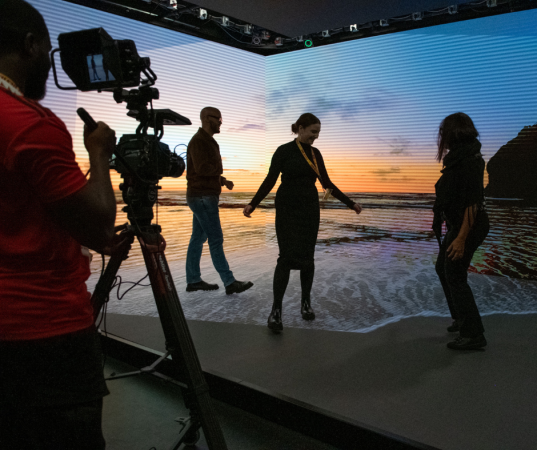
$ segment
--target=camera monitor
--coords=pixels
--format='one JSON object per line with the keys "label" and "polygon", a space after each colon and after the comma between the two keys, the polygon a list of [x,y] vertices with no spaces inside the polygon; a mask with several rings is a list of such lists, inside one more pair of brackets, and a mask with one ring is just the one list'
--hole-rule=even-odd
{"label": "camera monitor", "polygon": [[80,31],[60,34],[58,38],[62,67],[71,80],[75,83],[76,89],[83,91],[110,89],[121,87],[137,87],[140,83],[140,76],[142,72],[150,71],[150,59],[139,57],[134,41],[130,40],[114,40],[102,27]]}

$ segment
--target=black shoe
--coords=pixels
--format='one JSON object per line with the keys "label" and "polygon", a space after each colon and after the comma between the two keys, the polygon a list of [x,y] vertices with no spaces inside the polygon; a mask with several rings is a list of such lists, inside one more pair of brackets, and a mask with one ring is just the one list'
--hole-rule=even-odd
{"label": "black shoe", "polygon": [[278,333],[282,331],[283,330],[283,326],[281,316],[281,310],[279,309],[275,309],[273,308],[268,318],[268,328],[272,330],[273,332]]}
{"label": "black shoe", "polygon": [[448,343],[447,346],[448,348],[458,350],[472,350],[482,348],[486,346],[487,342],[483,334],[476,337],[472,338],[457,337],[454,341]]}
{"label": "black shoe", "polygon": [[230,295],[234,293],[239,293],[243,292],[247,290],[253,286],[253,283],[249,281],[247,282],[243,282],[235,280],[233,283],[228,286],[226,286],[226,295]]}
{"label": "black shoe", "polygon": [[302,299],[301,302],[301,314],[303,319],[306,320],[313,320],[315,319],[315,315],[314,311],[311,306],[309,298],[308,300]]}
{"label": "black shoe", "polygon": [[191,292],[201,290],[206,291],[219,289],[219,286],[216,284],[209,284],[201,280],[200,282],[191,284],[187,284],[186,290],[187,292]]}
{"label": "black shoe", "polygon": [[461,322],[458,320],[454,320],[451,326],[447,327],[447,331],[450,332],[459,332],[460,330]]}

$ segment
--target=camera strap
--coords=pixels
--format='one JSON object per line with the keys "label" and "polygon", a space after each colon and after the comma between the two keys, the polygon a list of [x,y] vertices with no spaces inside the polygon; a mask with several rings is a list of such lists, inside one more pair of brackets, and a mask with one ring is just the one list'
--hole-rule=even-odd
{"label": "camera strap", "polygon": [[[319,170],[318,165],[313,148],[312,146],[312,156],[313,162],[308,158],[298,138],[297,137],[296,142],[302,154],[308,163],[316,173],[317,174],[322,185],[324,184]],[[326,189],[322,186],[325,193],[324,197],[323,195],[323,200],[327,200],[330,196],[332,189]]]}

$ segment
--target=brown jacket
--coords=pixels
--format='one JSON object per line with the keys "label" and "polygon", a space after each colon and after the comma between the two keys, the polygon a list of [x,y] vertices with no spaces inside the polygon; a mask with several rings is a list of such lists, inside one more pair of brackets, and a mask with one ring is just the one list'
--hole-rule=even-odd
{"label": "brown jacket", "polygon": [[195,197],[207,195],[219,195],[226,179],[221,176],[223,169],[219,146],[215,139],[200,127],[198,132],[193,136],[188,145],[187,150],[187,197]]}

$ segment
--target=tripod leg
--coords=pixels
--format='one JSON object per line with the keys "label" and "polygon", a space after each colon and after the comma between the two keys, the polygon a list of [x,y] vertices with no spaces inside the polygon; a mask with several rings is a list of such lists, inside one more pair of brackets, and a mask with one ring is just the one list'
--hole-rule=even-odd
{"label": "tripod leg", "polygon": [[103,305],[107,299],[121,264],[123,260],[127,258],[134,238],[134,234],[133,230],[128,228],[126,224],[115,227],[115,231],[121,231],[121,234],[115,236],[123,240],[109,248],[111,257],[103,274],[98,281],[91,298],[91,302],[94,312],[94,321],[96,321]]}
{"label": "tripod leg", "polygon": [[[94,320],[96,321],[103,306],[107,299],[123,259],[128,255],[125,254],[118,255],[112,255],[107,265],[104,273],[100,278],[91,297],[91,303],[93,307],[94,315]],[[126,253],[128,254],[128,249]]]}
{"label": "tripod leg", "polygon": [[205,380],[180,302],[163,250],[165,245],[162,237],[158,231],[158,226],[152,226],[150,231],[142,233],[142,236],[138,236],[149,275],[154,296],[166,340],[167,349],[171,354],[182,382],[186,383],[187,387],[184,393],[186,407],[190,408],[192,421],[200,423],[203,429],[210,450],[226,450],[227,446],[211,402],[208,386]]}

